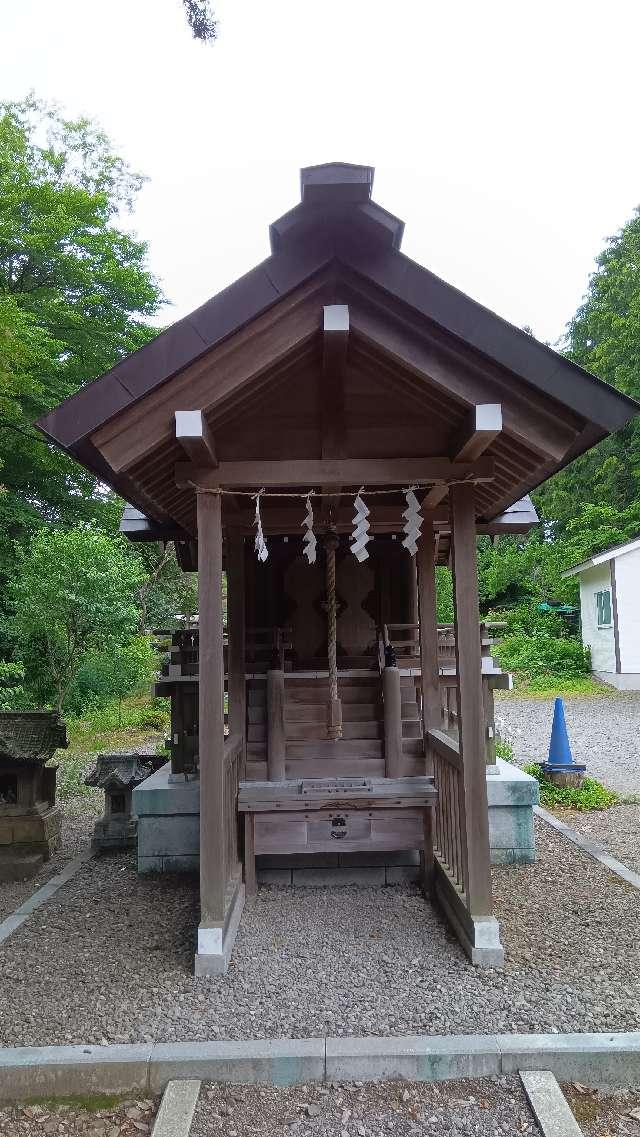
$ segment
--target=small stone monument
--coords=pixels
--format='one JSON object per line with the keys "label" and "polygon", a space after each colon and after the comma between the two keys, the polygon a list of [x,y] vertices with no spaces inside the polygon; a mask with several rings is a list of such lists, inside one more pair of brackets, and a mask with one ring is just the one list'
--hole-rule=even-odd
{"label": "small stone monument", "polygon": [[85,779],[86,785],[102,788],[105,792],[105,806],[104,815],[96,821],[94,828],[93,847],[99,849],[130,848],[136,844],[137,819],[132,813],[132,790],[167,762],[165,755],[129,754],[98,754],[96,765]]}
{"label": "small stone monument", "polygon": [[55,802],[57,765],[49,764],[57,748],[67,748],[66,726],[55,712],[12,712],[0,712],[0,881],[30,879],[61,844],[61,813]]}

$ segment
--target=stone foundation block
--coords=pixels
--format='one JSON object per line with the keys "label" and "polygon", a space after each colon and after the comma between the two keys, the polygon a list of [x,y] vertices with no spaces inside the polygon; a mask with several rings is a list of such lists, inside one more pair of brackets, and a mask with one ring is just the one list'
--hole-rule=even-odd
{"label": "stone foundation block", "polygon": [[539,803],[539,786],[537,780],[510,763],[497,759],[498,774],[487,775],[487,785],[491,858],[492,864],[524,864],[534,862],[536,858],[533,807]]}

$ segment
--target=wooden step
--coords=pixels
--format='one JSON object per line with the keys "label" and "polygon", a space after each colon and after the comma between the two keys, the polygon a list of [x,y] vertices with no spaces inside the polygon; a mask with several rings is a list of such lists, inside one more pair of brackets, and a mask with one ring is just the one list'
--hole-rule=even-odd
{"label": "wooden step", "polygon": [[266,742],[254,741],[253,742],[247,741],[247,760],[256,761],[266,760],[267,756],[267,749]]}
{"label": "wooden step", "polygon": [[402,725],[402,730],[403,738],[422,738],[422,724],[418,719],[403,720]]}
{"label": "wooden step", "polygon": [[401,705],[401,716],[403,720],[408,720],[419,719],[419,714],[417,702],[408,702],[403,701]]}
{"label": "wooden step", "polygon": [[329,759],[307,758],[291,759],[287,758],[285,769],[287,779],[305,778],[338,777],[385,777],[385,765],[382,759],[367,759],[339,758]]}
{"label": "wooden step", "polygon": [[[310,740],[315,739],[326,740],[326,715],[319,721],[285,722],[285,732],[287,740]],[[382,738],[382,724],[378,721],[356,721],[352,722],[343,720],[342,729],[342,739],[377,739]]]}
{"label": "wooden step", "polygon": [[334,758],[342,758],[367,759],[383,757],[383,744],[381,740],[369,739],[347,739],[329,740],[319,740],[286,742],[286,760],[309,758],[316,758],[320,760]]}
{"label": "wooden step", "polygon": [[422,737],[408,738],[404,737],[402,743],[402,747],[403,755],[419,756],[423,755],[424,749],[424,743]]}
{"label": "wooden step", "polygon": [[[383,759],[373,759],[337,758],[324,760],[309,758],[291,759],[287,758],[285,769],[287,779],[334,777],[365,777],[380,778],[385,776],[385,764]],[[416,777],[424,775],[424,759],[407,756],[403,764],[403,776]],[[247,766],[248,780],[259,780],[253,774],[254,769],[264,768],[258,762]],[[266,772],[262,777],[266,778]]]}
{"label": "wooden step", "polygon": [[[328,675],[319,676],[307,675],[299,675],[295,673],[285,673],[285,688],[293,688],[301,686],[321,686],[328,687],[329,681]],[[380,684],[378,673],[351,675],[344,675],[338,672],[338,687],[361,686],[369,686],[377,689]]]}
{"label": "wooden step", "polygon": [[[285,684],[285,704],[298,703],[326,703],[328,687],[307,682],[306,686],[298,685],[291,687]],[[339,683],[338,688],[340,700],[344,703],[359,703],[372,701],[373,687],[360,684],[343,686]]]}
{"label": "wooden step", "polygon": [[[327,712],[326,703],[285,703],[284,712],[285,723],[292,722],[326,722]],[[379,704],[371,702],[355,703],[345,702],[342,707],[342,716],[343,722],[367,721],[379,720],[381,716]]]}

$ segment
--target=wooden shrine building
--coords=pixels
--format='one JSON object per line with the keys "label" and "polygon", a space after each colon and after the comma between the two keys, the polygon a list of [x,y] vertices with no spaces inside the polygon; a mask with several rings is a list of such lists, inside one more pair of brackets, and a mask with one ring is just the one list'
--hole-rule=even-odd
{"label": "wooden shrine building", "polygon": [[[493,772],[478,609],[476,533],[524,532],[535,518],[528,491],[636,415],[636,404],[431,274],[400,253],[403,223],[372,200],[373,169],[335,163],[301,171],[301,202],[270,226],[271,254],[266,261],[39,421],[44,433],[128,501],[122,528],[133,539],[174,540],[182,568],[199,570],[199,635],[177,644],[169,673],[174,689],[173,768],[165,768],[166,797],[198,793],[201,908],[195,971],[207,975],[225,969],[247,891],[254,889],[253,853],[421,848],[425,875],[473,962],[500,965],[502,952],[491,897],[486,778]],[[435,565],[449,563],[454,573],[455,628],[437,632]],[[227,647],[223,630],[222,571],[227,578]]]}

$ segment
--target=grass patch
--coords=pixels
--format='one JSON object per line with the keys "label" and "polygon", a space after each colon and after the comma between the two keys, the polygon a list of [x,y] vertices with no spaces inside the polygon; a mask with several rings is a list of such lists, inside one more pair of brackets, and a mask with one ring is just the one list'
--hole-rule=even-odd
{"label": "grass patch", "polygon": [[81,717],[68,719],[69,749],[57,751],[55,759],[59,764],[57,783],[59,800],[67,802],[77,798],[97,806],[103,801],[103,791],[84,786],[84,779],[95,762],[95,752],[126,751],[134,752],[150,746],[154,749],[164,745],[164,737],[169,725],[169,708],[167,700],[154,699],[147,695],[136,695],[122,701],[114,700],[102,706],[89,709]]}
{"label": "grass patch", "polygon": [[608,789],[596,779],[585,777],[581,787],[560,787],[554,784],[535,762],[524,767],[524,771],[536,778],[540,786],[540,801],[543,806],[553,808],[581,811],[595,811],[607,809],[619,802],[619,797],[615,792]]}
{"label": "grass patch", "polygon": [[510,742],[499,736],[497,736],[495,745],[496,757],[512,764],[516,764],[515,756],[513,747]]}
{"label": "grass patch", "polygon": [[619,694],[614,687],[595,681],[590,675],[564,676],[553,674],[543,675],[532,678],[526,673],[513,671],[514,686],[511,691],[496,690],[496,696],[502,698],[522,697],[543,699],[554,697],[586,696],[591,697],[611,697]]}
{"label": "grass patch", "polygon": [[52,1112],[64,1108],[83,1110],[87,1112],[98,1112],[102,1110],[113,1110],[126,1100],[130,1100],[131,1096],[122,1095],[94,1094],[83,1094],[55,1098],[35,1097],[24,1100],[19,1104],[41,1106]]}

